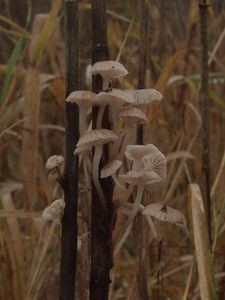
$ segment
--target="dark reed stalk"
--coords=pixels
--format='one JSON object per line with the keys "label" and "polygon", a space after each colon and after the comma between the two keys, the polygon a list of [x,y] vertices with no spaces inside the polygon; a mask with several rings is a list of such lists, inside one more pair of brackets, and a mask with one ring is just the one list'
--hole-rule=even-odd
{"label": "dark reed stalk", "polygon": [[[143,256],[144,240],[144,228],[143,219],[141,215],[137,215],[134,226],[134,236],[136,255],[136,280],[138,299],[143,300],[149,300],[148,294],[147,283],[146,278],[147,278],[144,260]],[[148,6],[145,0],[141,0],[139,3],[139,11],[140,29],[139,60],[138,86],[139,90],[145,88],[146,73],[147,53],[147,47],[148,25]],[[136,140],[137,144],[143,144],[143,125],[138,125],[137,129],[137,133]]]}
{"label": "dark reed stalk", "polygon": [[[110,270],[112,266],[112,251],[111,247],[112,231],[112,195],[113,187],[110,179],[100,180],[100,181],[106,201],[105,206],[102,206],[97,192],[93,183],[92,186],[92,210],[91,233],[91,263],[90,286],[90,300],[107,300],[108,296],[110,279]],[[105,0],[92,0],[92,63],[99,61],[108,60],[107,32],[106,7]],[[98,92],[102,90],[102,80],[100,76],[93,76],[92,88],[94,92]],[[101,166],[108,161],[108,147],[105,145],[101,161]],[[108,115],[108,109],[103,117],[102,128],[109,128]],[[94,129],[96,126],[97,108],[94,108],[92,112],[92,125]]]}
{"label": "dark reed stalk", "polygon": [[[73,155],[73,152],[79,138],[79,111],[77,105],[66,102],[65,139],[65,178],[63,183],[64,191],[64,199],[66,204],[62,224],[61,258],[59,300],[75,300],[75,283],[76,267],[77,245],[77,214],[78,192],[78,180],[79,176],[78,171],[78,157]],[[79,0],[65,0],[64,8],[65,12],[65,64],[66,68],[65,73],[65,95],[66,97],[72,92],[79,89]]]}
{"label": "dark reed stalk", "polygon": [[201,81],[200,100],[200,104],[202,120],[202,167],[204,178],[204,193],[205,205],[207,217],[207,221],[208,231],[210,243],[212,242],[211,235],[211,208],[210,185],[211,180],[210,161],[210,135],[209,131],[208,110],[208,75],[209,71],[208,64],[208,32],[207,11],[208,5],[206,0],[200,0],[199,3],[200,27],[201,56]]}

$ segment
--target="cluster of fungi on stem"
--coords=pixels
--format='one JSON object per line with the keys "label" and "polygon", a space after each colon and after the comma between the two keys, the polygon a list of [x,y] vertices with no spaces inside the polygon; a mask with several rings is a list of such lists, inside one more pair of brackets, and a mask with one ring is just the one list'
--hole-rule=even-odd
{"label": "cluster of fungi on stem", "polygon": [[[92,178],[102,206],[105,206],[105,197],[101,187],[99,177],[104,178],[112,176],[115,184],[115,188],[120,189],[125,195],[122,200],[116,201],[116,205],[119,206],[117,213],[125,213],[128,217],[123,229],[114,246],[114,256],[118,253],[130,233],[136,215],[139,211],[145,217],[152,231],[154,237],[157,238],[157,234],[152,217],[163,225],[167,222],[185,226],[185,219],[182,213],[177,210],[167,206],[166,203],[153,203],[144,207],[141,203],[144,191],[157,191],[166,179],[167,175],[167,162],[165,157],[157,147],[153,144],[141,145],[129,145],[129,135],[137,125],[147,123],[147,118],[146,111],[153,101],[162,101],[162,94],[154,89],[129,90],[125,91],[118,89],[111,88],[110,84],[113,79],[127,75],[128,71],[119,62],[113,61],[96,62],[92,67],[91,71],[92,75],[98,74],[102,76],[103,82],[103,91],[97,94],[89,91],[74,91],[66,98],[66,102],[75,103],[79,106],[80,114],[80,132],[81,136],[74,150],[74,155],[79,155],[81,164],[83,164],[86,190],[90,190],[90,178]],[[47,160],[46,168],[49,172],[48,177],[50,181],[54,183],[58,182],[63,187],[63,175],[60,168],[64,161],[62,155],[54,155]],[[107,104],[117,117],[114,121],[123,120],[123,127],[119,137],[111,130],[102,128],[102,118]],[[48,221],[52,219],[62,217],[64,205],[63,204],[63,198],[45,209],[42,216]],[[99,171],[102,152],[102,146],[107,143],[114,143],[115,150],[106,165]],[[97,128],[92,130],[87,118],[88,109],[98,105],[99,109],[97,119]],[[129,170],[125,173],[124,160],[128,161]],[[128,202],[133,193],[136,197],[133,204]],[[51,213],[52,208],[57,207],[57,214]],[[93,146],[95,149],[94,156],[91,152]]]}

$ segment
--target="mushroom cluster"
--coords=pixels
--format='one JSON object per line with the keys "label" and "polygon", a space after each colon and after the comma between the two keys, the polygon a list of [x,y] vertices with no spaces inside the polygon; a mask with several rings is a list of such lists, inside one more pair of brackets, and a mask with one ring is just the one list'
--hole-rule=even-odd
{"label": "mushroom cluster", "polygon": [[[101,186],[99,177],[103,178],[112,177],[116,189],[119,189],[125,196],[123,200],[120,199],[115,201],[118,207],[117,213],[125,213],[127,217],[126,223],[118,239],[115,244],[114,255],[116,255],[128,236],[132,228],[133,222],[137,213],[141,212],[151,227],[154,237],[158,237],[154,225],[154,219],[163,224],[167,222],[183,225],[185,224],[185,219],[182,213],[167,206],[166,203],[153,203],[145,207],[141,204],[144,192],[158,191],[167,177],[167,162],[163,153],[154,144],[140,145],[130,145],[129,135],[136,131],[136,125],[147,123],[147,118],[146,111],[153,101],[162,101],[162,95],[159,91],[152,89],[132,90],[124,91],[120,89],[111,87],[111,82],[117,78],[127,75],[129,73],[121,63],[114,61],[96,62],[92,67],[90,71],[92,75],[101,75],[103,83],[103,89],[98,94],[88,91],[76,91],[71,93],[66,100],[79,106],[80,124],[80,138],[74,150],[74,155],[79,155],[80,159],[80,164],[83,164],[85,190],[90,190],[90,177],[92,179],[102,205],[105,206],[105,196]],[[108,105],[111,108],[116,116],[115,121],[121,119],[123,123],[121,132],[118,136],[111,130],[102,128],[102,121],[105,109]],[[100,170],[103,145],[107,143],[114,143],[114,150],[111,154],[109,160],[105,166]],[[97,123],[95,129],[91,129],[91,123],[87,120],[88,111],[94,107],[98,107]],[[59,171],[58,164],[52,164],[50,172],[57,173],[57,182],[62,175]],[[58,163],[63,163],[62,157],[57,158]],[[133,194],[135,200],[131,203],[131,194]],[[45,165],[48,169],[49,162]],[[92,155],[92,149],[94,149],[94,154]]]}

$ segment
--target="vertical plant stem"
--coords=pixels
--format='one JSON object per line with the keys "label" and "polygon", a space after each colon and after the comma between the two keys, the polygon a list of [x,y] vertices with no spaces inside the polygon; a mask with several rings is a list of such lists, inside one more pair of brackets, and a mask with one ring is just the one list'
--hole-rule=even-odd
{"label": "vertical plant stem", "polygon": [[[111,247],[112,231],[112,190],[113,186],[109,177],[103,180],[99,180],[105,197],[105,205],[103,206],[100,200],[94,184],[92,184],[92,210],[91,233],[91,262],[90,295],[90,300],[104,300],[108,299],[109,286],[110,280],[109,274],[112,266],[112,251]],[[105,0],[92,0],[92,63],[99,61],[108,60],[107,32],[106,11],[106,5]],[[93,77],[92,87],[94,92],[98,92],[102,90],[102,78],[98,75]],[[108,161],[108,147],[104,145],[100,165],[100,167]],[[107,107],[103,115],[102,126],[104,128],[109,128],[108,119],[108,110]],[[92,120],[93,128],[96,128],[96,124],[98,109],[94,108],[92,112]]]}
{"label": "vertical plant stem", "polygon": [[[144,229],[143,217],[138,214],[134,226],[134,237],[136,252],[136,280],[138,299],[143,300],[148,300],[147,278],[146,271],[143,254],[144,244],[144,237],[143,233]],[[138,88],[141,89],[145,88],[146,71],[147,55],[147,46],[148,24],[148,5],[145,0],[141,0],[139,3],[139,9],[140,31],[140,42],[139,47],[140,45],[139,65],[138,84]],[[137,144],[143,144],[143,125],[138,125],[137,130],[137,136],[136,138]]]}
{"label": "vertical plant stem", "polygon": [[[76,267],[77,245],[77,214],[78,192],[78,180],[79,176],[78,172],[79,164],[77,156],[72,155],[79,138],[79,114],[78,105],[66,102],[65,147],[65,175],[64,190],[65,208],[62,223],[61,259],[60,280],[59,300],[75,300],[75,281]],[[65,58],[65,64],[66,68],[65,77],[65,82],[66,86],[65,91],[65,98],[72,92],[79,89],[79,0],[65,0],[65,49],[66,53]]]}
{"label": "vertical plant stem", "polygon": [[208,49],[208,34],[207,13],[207,9],[208,5],[206,0],[199,0],[200,27],[201,51],[201,82],[200,99],[200,103],[202,119],[202,164],[204,180],[204,195],[205,203],[207,218],[207,224],[209,236],[210,244],[211,242],[211,208],[210,185],[211,178],[210,169],[210,159],[209,132],[208,109]]}

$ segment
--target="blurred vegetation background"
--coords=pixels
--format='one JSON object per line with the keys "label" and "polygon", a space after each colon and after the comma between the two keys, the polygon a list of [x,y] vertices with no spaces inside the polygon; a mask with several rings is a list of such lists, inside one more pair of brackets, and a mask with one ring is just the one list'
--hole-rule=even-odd
{"label": "blurred vegetation background", "polygon": [[[63,0],[16,1],[0,0],[0,191],[0,299],[14,300],[31,299],[54,299],[58,294],[60,230],[53,225],[45,224],[40,217],[41,211],[54,199],[61,196],[62,192],[48,181],[44,163],[51,154],[64,154],[64,61]],[[191,227],[187,189],[188,184],[187,169],[191,180],[202,186],[201,143],[201,119],[199,111],[200,69],[200,50],[198,1],[179,0],[149,0],[148,34],[146,38],[147,48],[147,60],[146,87],[155,88],[163,93],[164,98],[156,113],[154,109],[149,111],[149,121],[144,132],[144,143],[154,143],[168,158],[168,181],[162,190],[156,194],[146,195],[145,202],[167,199],[169,204],[181,210],[187,218],[189,227]],[[225,2],[221,0],[214,0],[208,10],[209,34],[209,94],[210,158],[212,183],[213,217],[213,250],[214,270],[218,299],[225,299],[225,220],[224,216],[225,208],[224,168],[225,164],[225,41]],[[149,241],[147,224],[144,229],[145,251],[145,265],[150,299],[200,299],[197,268],[193,261],[195,250],[193,240],[187,237],[179,228],[169,227],[161,246],[156,242]],[[138,82],[139,44],[139,33],[138,0],[111,1],[107,0],[109,58],[114,60],[121,49],[120,61],[129,71],[128,76],[119,80],[119,86],[125,89],[136,89]],[[137,299],[135,275],[135,240],[132,233],[116,260],[112,273],[112,281],[110,299],[130,300]],[[90,80],[87,69],[91,62],[91,7],[89,1],[80,1],[80,89],[91,89]],[[79,299],[86,299],[88,283],[89,258],[87,221],[80,213],[79,218],[79,232],[82,243],[81,249],[78,253],[78,291]]]}

